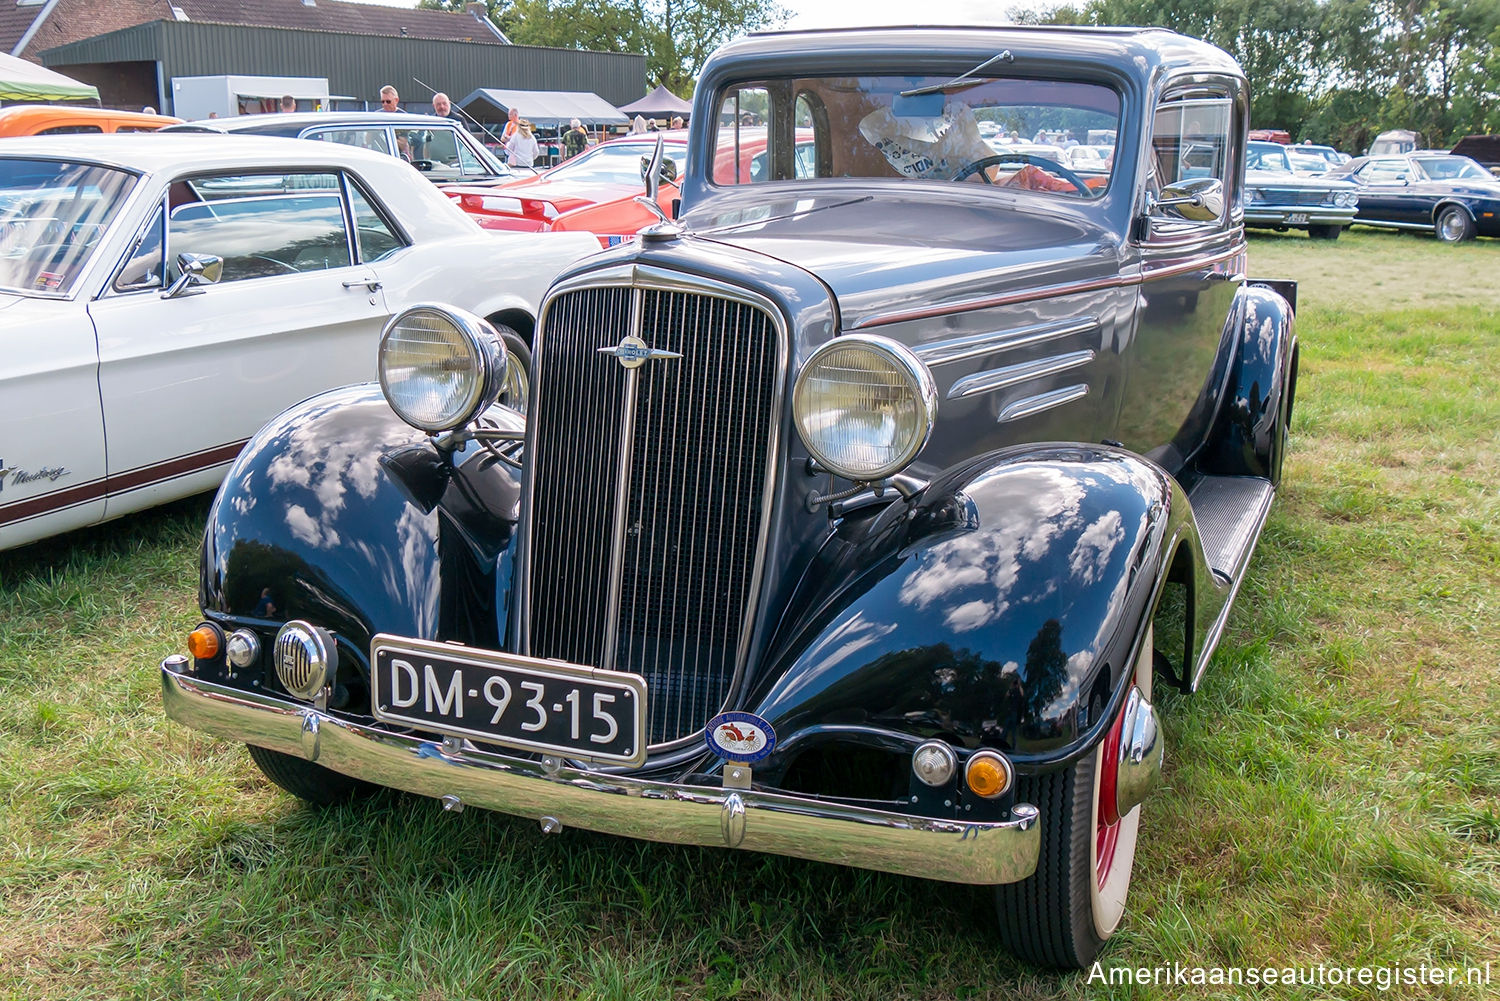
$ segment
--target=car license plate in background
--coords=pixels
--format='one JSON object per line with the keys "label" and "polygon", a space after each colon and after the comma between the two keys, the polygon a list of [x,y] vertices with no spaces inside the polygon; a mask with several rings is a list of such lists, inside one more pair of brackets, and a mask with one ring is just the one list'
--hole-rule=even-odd
{"label": "car license plate in background", "polygon": [[639,764],[645,760],[645,681],[640,676],[466,647],[381,634],[371,644],[372,715],[381,720],[530,751],[617,764]]}
{"label": "car license plate in background", "polygon": [[1289,215],[1287,221],[1291,224],[1304,224],[1308,222],[1308,214],[1304,213],[1294,213]]}

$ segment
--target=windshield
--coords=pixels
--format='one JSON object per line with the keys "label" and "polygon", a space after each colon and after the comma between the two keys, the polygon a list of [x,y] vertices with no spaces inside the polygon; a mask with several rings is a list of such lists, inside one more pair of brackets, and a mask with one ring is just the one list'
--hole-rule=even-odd
{"label": "windshield", "polygon": [[[645,169],[655,149],[655,142],[628,142],[616,144],[606,143],[547,172],[547,180],[563,180],[594,183],[641,185],[644,190]],[[685,166],[685,148],[677,144],[664,144],[663,176],[670,180],[681,177]]]}
{"label": "windshield", "polygon": [[1119,126],[1120,98],[1108,86],[1086,83],[975,76],[959,79],[947,74],[927,76],[834,76],[756,81],[732,86],[721,96],[713,183],[727,185],[780,181],[814,182],[831,178],[901,179],[999,185],[1076,198],[1098,198],[1108,187],[1113,167],[1108,153],[1074,159],[1067,151],[1091,141],[1111,142]]}
{"label": "windshield", "polygon": [[1459,179],[1492,180],[1492,176],[1472,160],[1466,157],[1450,156],[1416,158],[1416,162],[1429,178],[1436,180],[1455,180]]}
{"label": "windshield", "polygon": [[94,252],[107,225],[134,184],[136,177],[123,171],[92,165],[46,160],[0,159],[0,288],[20,292],[67,293]]}
{"label": "windshield", "polygon": [[1277,143],[1263,142],[1249,142],[1247,146],[1246,169],[1291,173],[1292,169],[1284,147]]}

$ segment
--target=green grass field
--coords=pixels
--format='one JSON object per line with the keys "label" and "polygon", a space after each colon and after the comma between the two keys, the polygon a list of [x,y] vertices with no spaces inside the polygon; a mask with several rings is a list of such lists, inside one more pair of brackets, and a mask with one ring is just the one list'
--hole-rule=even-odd
{"label": "green grass field", "polygon": [[1297,235],[1252,237],[1252,273],[1302,279],[1299,330],[1303,349],[1297,419],[1282,492],[1203,691],[1164,699],[1169,780],[1146,808],[1127,925],[1103,955],[1104,966],[1493,966],[1491,986],[1158,987],[1116,986],[1020,967],[996,948],[987,892],[786,859],[639,843],[574,831],[545,838],[535,823],[475,810],[448,816],[431,800],[393,795],[322,813],[265,783],[240,746],[210,740],[163,719],[156,666],[196,622],[196,553],[206,502],[198,499],[0,556],[0,998],[814,998],[1500,997],[1500,307],[1500,241],[1446,248],[1431,238],[1357,231],[1330,245]]}

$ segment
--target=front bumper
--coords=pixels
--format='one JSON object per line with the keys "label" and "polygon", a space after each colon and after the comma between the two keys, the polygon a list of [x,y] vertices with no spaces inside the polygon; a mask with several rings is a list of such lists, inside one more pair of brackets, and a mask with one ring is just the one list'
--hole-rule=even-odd
{"label": "front bumper", "polygon": [[[1256,226],[1300,227],[1310,225],[1332,225],[1347,226],[1352,223],[1357,211],[1357,206],[1342,207],[1330,206],[1282,206],[1258,204],[1246,205],[1244,216],[1245,225]],[[1305,216],[1305,220],[1294,223],[1288,221],[1292,215]]]}
{"label": "front bumper", "polygon": [[259,692],[248,692],[200,680],[163,662],[161,669],[165,710],[171,719],[207,733],[306,758],[332,770],[380,785],[443,799],[446,805],[467,804],[541,820],[549,831],[563,825],[658,842],[739,848],[965,884],[995,884],[1019,881],[1035,872],[1040,845],[1038,810],[1030,804],[1016,804],[1008,821],[983,823],[917,817],[780,793],[647,781],[496,754],[464,744],[459,747],[342,720],[307,705]]}

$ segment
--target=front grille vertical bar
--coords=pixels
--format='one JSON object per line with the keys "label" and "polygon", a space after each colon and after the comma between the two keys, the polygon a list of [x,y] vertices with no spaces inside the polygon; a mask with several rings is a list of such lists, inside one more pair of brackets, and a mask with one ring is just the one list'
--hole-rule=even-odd
{"label": "front grille vertical bar", "polygon": [[[619,632],[626,539],[625,529],[631,490],[631,470],[635,432],[635,415],[640,378],[639,367],[626,372],[625,399],[621,414],[617,484],[614,511],[604,636],[604,650],[600,666],[609,670],[616,669],[619,641]],[[639,337],[641,331],[644,297],[642,289],[634,288],[631,292],[629,333]]]}

